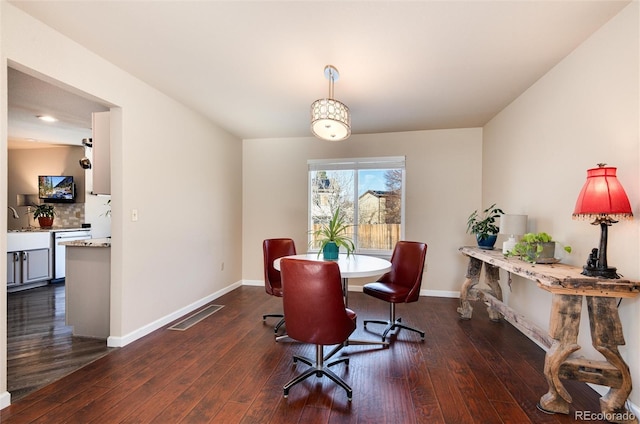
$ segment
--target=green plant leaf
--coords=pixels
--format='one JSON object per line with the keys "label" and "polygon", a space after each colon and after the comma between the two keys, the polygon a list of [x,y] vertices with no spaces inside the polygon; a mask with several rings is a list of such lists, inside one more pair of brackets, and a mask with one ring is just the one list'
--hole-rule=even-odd
{"label": "green plant leaf", "polygon": [[[324,225],[319,229],[311,232],[316,242],[319,242],[320,251],[330,242],[334,242],[339,247],[343,247],[349,256],[355,249],[355,246],[352,240],[345,233],[351,225],[345,223],[343,218],[340,214],[340,208],[338,207],[332,214],[328,223]],[[309,244],[311,245],[314,243],[314,239]]]}

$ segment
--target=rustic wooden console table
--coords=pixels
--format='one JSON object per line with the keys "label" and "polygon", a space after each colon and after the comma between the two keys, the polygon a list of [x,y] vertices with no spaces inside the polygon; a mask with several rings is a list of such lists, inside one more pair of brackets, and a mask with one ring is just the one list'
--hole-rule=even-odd
{"label": "rustic wooden console table", "polygon": [[[546,265],[529,263],[516,258],[507,258],[499,250],[483,250],[476,247],[460,247],[460,252],[470,258],[465,281],[461,289],[459,313],[463,319],[471,319],[473,308],[468,301],[482,299],[489,305],[489,315],[492,320],[499,320],[501,315],[528,336],[537,340],[548,348],[545,358],[544,371],[550,390],[540,398],[538,407],[546,412],[568,414],[572,398],[561,382],[561,377],[610,387],[608,393],[600,399],[601,411],[607,420],[618,423],[638,423],[638,419],[626,409],[625,403],[632,388],[632,384],[628,365],[623,361],[617,346],[625,344],[617,306],[617,298],[634,298],[640,291],[640,283],[622,279],[601,279],[583,276],[580,268],[560,264]],[[499,279],[499,268],[514,274],[536,282],[539,287],[553,294],[548,334],[502,302],[502,295]],[[590,324],[592,344],[604,357],[606,362],[568,356],[581,348],[577,343],[583,296],[586,296]],[[486,291],[477,288],[483,263],[485,267],[485,281],[489,287]]]}

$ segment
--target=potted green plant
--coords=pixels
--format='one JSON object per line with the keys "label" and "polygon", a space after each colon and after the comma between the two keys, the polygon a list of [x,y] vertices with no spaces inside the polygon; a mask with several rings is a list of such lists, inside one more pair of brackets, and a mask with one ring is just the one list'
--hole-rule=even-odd
{"label": "potted green plant", "polygon": [[53,205],[48,204],[44,203],[36,206],[33,212],[34,219],[38,219],[39,224],[41,228],[51,228],[53,224],[55,213]]}
{"label": "potted green plant", "polygon": [[496,224],[496,219],[500,217],[504,213],[502,209],[496,207],[495,203],[479,213],[477,209],[470,215],[467,221],[467,233],[475,234],[478,244],[481,249],[492,249],[495,244],[499,230],[499,228]]}
{"label": "potted green plant", "polygon": [[356,249],[351,238],[346,235],[346,230],[351,225],[345,224],[344,217],[340,213],[339,206],[333,213],[331,218],[328,223],[321,226],[322,227],[310,233],[314,236],[310,244],[319,243],[319,250],[318,257],[321,251],[325,260],[334,260],[338,259],[338,253],[340,246],[346,250],[348,256]]}
{"label": "potted green plant", "polygon": [[[555,263],[559,261],[555,256],[555,247],[556,243],[548,233],[542,232],[537,233],[528,233],[523,235],[521,240],[506,254],[509,256],[516,256],[528,262],[542,264],[547,263]],[[562,246],[567,253],[571,253],[572,249],[571,246]]]}

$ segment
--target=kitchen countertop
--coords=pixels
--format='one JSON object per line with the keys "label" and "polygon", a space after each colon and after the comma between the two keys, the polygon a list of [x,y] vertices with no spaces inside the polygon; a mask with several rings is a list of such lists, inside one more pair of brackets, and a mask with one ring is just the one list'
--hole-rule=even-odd
{"label": "kitchen countertop", "polygon": [[24,233],[39,232],[56,232],[71,231],[75,231],[86,230],[90,232],[91,228],[83,228],[75,226],[71,227],[55,227],[47,228],[35,227],[19,229],[10,229],[6,232],[13,233],[19,233],[26,232]]}
{"label": "kitchen countertop", "polygon": [[95,239],[76,240],[74,241],[60,242],[59,245],[67,246],[72,247],[111,247],[111,238],[97,238]]}

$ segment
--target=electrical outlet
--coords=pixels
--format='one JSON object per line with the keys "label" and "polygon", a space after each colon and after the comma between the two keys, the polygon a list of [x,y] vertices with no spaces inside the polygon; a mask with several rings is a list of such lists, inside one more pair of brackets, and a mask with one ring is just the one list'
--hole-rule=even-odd
{"label": "electrical outlet", "polygon": [[134,221],[132,222],[138,221],[138,210],[136,209],[132,209],[131,214],[131,221]]}

